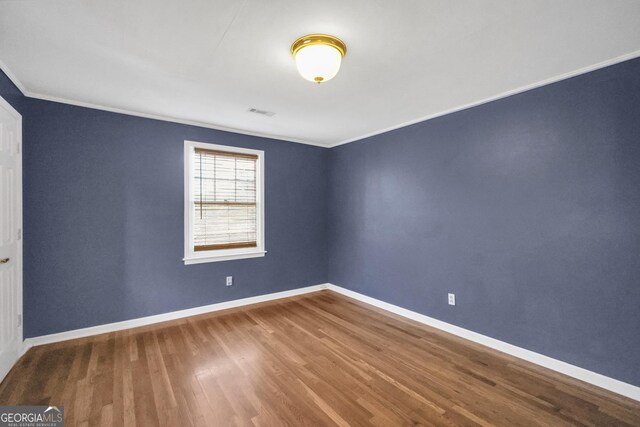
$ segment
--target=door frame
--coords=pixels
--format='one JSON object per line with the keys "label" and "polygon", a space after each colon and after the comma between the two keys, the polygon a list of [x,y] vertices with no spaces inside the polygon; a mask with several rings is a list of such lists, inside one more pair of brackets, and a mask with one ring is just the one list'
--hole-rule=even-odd
{"label": "door frame", "polygon": [[[17,215],[19,235],[16,242],[17,246],[17,257],[16,261],[17,275],[17,283],[18,287],[17,292],[18,303],[17,312],[19,316],[18,339],[20,345],[15,356],[14,365],[23,354],[25,350],[23,330],[24,321],[23,310],[24,312],[23,301],[23,240],[24,236],[23,223],[23,157],[22,153],[23,147],[23,141],[22,116],[10,103],[0,96],[0,108],[6,109],[17,121],[16,137],[18,146],[16,152],[17,158],[15,187],[17,198]],[[4,375],[0,374],[0,382],[4,379]]]}

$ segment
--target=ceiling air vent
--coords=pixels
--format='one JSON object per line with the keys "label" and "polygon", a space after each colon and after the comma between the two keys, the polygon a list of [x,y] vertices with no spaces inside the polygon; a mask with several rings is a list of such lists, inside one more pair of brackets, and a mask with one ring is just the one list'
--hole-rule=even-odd
{"label": "ceiling air vent", "polygon": [[248,110],[248,112],[263,115],[269,117],[271,117],[275,115],[276,113],[274,112],[263,110],[258,109],[254,108],[252,108]]}

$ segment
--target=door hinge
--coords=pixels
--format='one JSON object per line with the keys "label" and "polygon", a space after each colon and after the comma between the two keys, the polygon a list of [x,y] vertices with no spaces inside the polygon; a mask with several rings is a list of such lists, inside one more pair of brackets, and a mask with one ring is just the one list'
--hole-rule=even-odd
{"label": "door hinge", "polygon": [[22,314],[18,314],[17,325],[17,327],[21,327],[22,325]]}
{"label": "door hinge", "polygon": [[20,145],[22,144],[18,143],[16,148],[17,151],[15,152],[18,154],[20,154]]}
{"label": "door hinge", "polygon": [[22,228],[18,229],[17,234],[17,239],[20,240],[22,239],[22,229],[20,229]]}

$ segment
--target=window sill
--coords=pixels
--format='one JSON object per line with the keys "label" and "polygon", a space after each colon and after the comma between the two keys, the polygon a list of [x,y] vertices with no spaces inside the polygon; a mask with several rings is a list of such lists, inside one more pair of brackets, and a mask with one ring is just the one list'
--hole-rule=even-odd
{"label": "window sill", "polygon": [[204,256],[191,256],[183,258],[184,264],[187,265],[215,262],[224,261],[244,259],[261,257],[265,257],[266,251],[249,251],[247,252],[240,252],[232,254],[222,255],[212,255],[208,254]]}

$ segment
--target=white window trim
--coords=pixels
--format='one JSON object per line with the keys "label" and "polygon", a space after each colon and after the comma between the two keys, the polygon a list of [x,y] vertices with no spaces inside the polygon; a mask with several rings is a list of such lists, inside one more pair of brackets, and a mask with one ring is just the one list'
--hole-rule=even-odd
{"label": "white window trim", "polygon": [[[264,220],[264,151],[257,150],[185,140],[184,145],[184,256],[183,260],[185,265],[241,259],[263,257],[266,253],[265,247]],[[258,159],[256,163],[256,185],[257,191],[256,198],[257,230],[256,228],[257,246],[253,248],[223,249],[222,250],[194,252],[192,206],[193,200],[192,196],[193,168],[192,169],[193,155],[195,148],[215,150],[247,154],[257,155]]]}

